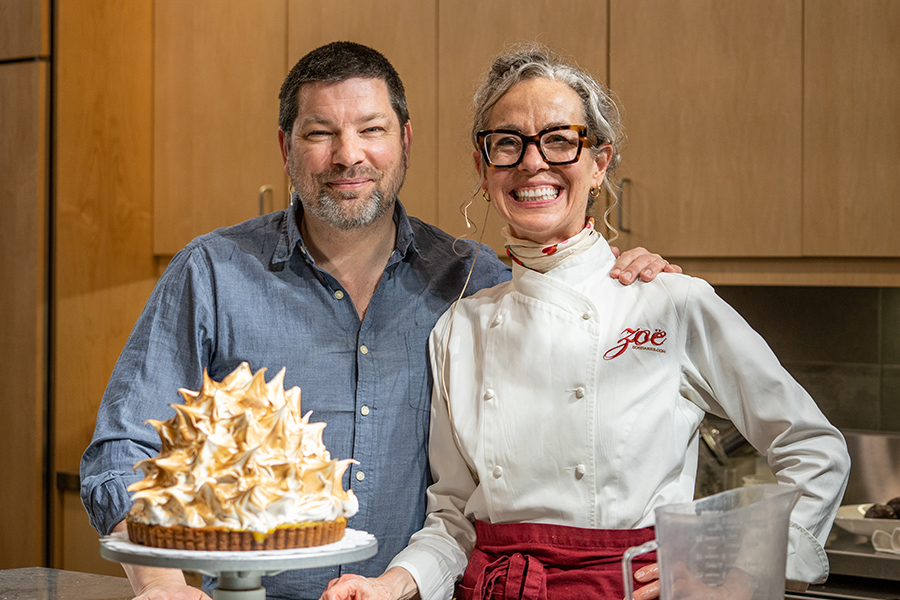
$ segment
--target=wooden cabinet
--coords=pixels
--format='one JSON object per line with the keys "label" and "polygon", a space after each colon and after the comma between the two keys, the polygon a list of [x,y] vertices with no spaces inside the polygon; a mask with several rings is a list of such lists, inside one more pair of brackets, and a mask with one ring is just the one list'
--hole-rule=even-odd
{"label": "wooden cabinet", "polygon": [[623,247],[643,245],[681,263],[686,271],[717,283],[813,285],[900,285],[900,239],[894,233],[900,226],[900,118],[900,6],[895,2],[836,0],[763,0],[747,4],[706,0],[610,0],[610,83],[624,105],[628,141],[624,153],[622,222],[626,231],[617,243]]}
{"label": "wooden cabinet", "polygon": [[413,127],[411,165],[399,198],[409,213],[431,223],[437,222],[438,121],[438,49],[437,0],[423,0],[413,3],[403,0],[357,0],[351,4],[313,0],[288,0],[288,70],[306,53],[319,46],[333,41],[350,40],[370,46],[385,55],[398,72],[404,84]]}
{"label": "wooden cabinet", "polygon": [[3,233],[0,237],[0,276],[5,286],[0,296],[0,378],[12,386],[0,403],[0,421],[3,425],[3,458],[0,463],[0,569],[32,566],[43,562],[45,509],[43,479],[46,437],[45,428],[46,311],[47,155],[47,100],[48,66],[43,62],[31,61],[0,65],[0,212],[3,216]]}
{"label": "wooden cabinet", "polygon": [[[287,206],[287,185],[277,138],[278,93],[286,71],[286,0],[262,0],[251,3],[235,0],[198,0],[190,2],[159,0],[153,3],[154,18],[153,115],[153,248],[157,255],[172,255],[197,235]],[[270,193],[260,194],[265,185],[271,188]]]}
{"label": "wooden cabinet", "polygon": [[802,252],[801,222],[802,168],[802,0],[763,0],[752,2],[723,2],[714,0],[611,0],[610,81],[624,108],[627,139],[621,176],[628,179],[623,188],[623,224],[631,233],[622,235],[622,246],[642,245],[668,256],[800,256]]}
{"label": "wooden cabinet", "polygon": [[[542,42],[571,57],[602,81],[606,79],[607,1],[587,2],[576,0],[441,0],[439,16],[438,82],[438,162],[440,167],[437,171],[438,225],[453,236],[467,233],[463,209],[469,202],[468,215],[480,230],[484,226],[485,204],[482,198],[473,160],[474,147],[470,139],[473,94],[481,77],[495,56],[511,43],[522,41]],[[483,240],[502,254],[503,240],[498,231],[504,224],[492,209]],[[469,236],[479,239],[480,232]]]}
{"label": "wooden cabinet", "polygon": [[[900,219],[898,156],[898,57],[897,2],[870,0],[764,0],[748,3],[696,0],[522,1],[432,0],[415,4],[361,0],[349,11],[345,5],[299,0],[269,0],[262,9],[237,3],[159,1],[155,4],[154,201],[154,252],[170,256],[194,236],[257,214],[259,188],[276,179],[273,208],[282,207],[287,196],[274,134],[277,90],[286,71],[306,51],[334,39],[352,39],[381,50],[396,66],[406,85],[414,129],[412,163],[401,197],[409,212],[456,235],[470,234],[461,211],[482,228],[485,206],[479,195],[469,138],[472,92],[492,57],[510,43],[523,40],[542,41],[570,56],[616,91],[623,105],[628,140],[624,151],[620,247],[642,245],[686,263],[694,273],[718,280],[727,270],[743,271],[741,283],[775,283],[757,275],[768,270],[789,274],[833,272],[846,284],[885,284],[884,278],[846,280],[841,273],[892,272],[897,265],[884,262],[820,262],[857,257],[900,257],[900,245],[891,234]],[[501,251],[500,218],[490,217],[483,239]],[[219,36],[195,36],[197,30],[217,30]]]}
{"label": "wooden cabinet", "polygon": [[49,55],[49,27],[50,13],[49,0],[3,0],[0,4],[0,60],[25,59]]}
{"label": "wooden cabinet", "polygon": [[[58,473],[78,473],[80,458],[93,433],[99,404],[114,364],[159,274],[153,254],[152,168],[153,152],[153,61],[153,15],[151,3],[95,0],[89,3],[61,1],[56,4],[56,80],[55,126],[53,266],[52,376],[53,412],[53,469]],[[90,527],[76,487],[55,493],[52,567],[122,576],[122,567],[99,557],[99,537]]]}
{"label": "wooden cabinet", "polygon": [[804,13],[804,108],[803,251],[810,256],[900,257],[900,88],[900,3],[888,0],[807,0]]}
{"label": "wooden cabinet", "polygon": [[49,130],[49,5],[31,0],[8,0],[0,3],[0,214],[3,218],[0,239],[0,281],[4,282],[0,295],[0,378],[12,386],[0,399],[0,421],[3,425],[3,447],[0,473],[0,569],[27,567],[43,563],[45,552],[45,510],[44,477],[48,436],[46,429],[47,407],[46,367],[47,335],[47,269]]}

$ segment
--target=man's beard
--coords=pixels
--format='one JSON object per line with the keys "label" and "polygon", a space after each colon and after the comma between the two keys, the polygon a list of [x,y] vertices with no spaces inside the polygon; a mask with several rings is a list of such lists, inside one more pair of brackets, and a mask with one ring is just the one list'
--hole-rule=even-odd
{"label": "man's beard", "polygon": [[[315,183],[301,187],[296,185],[297,177],[291,176],[304,210],[324,223],[340,230],[349,230],[363,228],[372,224],[394,207],[395,200],[404,182],[406,169],[405,161],[401,161],[396,167],[384,173],[370,168],[353,167],[346,169],[337,169],[315,176]],[[327,188],[327,181],[344,178],[350,179],[358,177],[367,177],[375,181],[375,189],[365,198],[360,198],[358,192],[342,192]]]}

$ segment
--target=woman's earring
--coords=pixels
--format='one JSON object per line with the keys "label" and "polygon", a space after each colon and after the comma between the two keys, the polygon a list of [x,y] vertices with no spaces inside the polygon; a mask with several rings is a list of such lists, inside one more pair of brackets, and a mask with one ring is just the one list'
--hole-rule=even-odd
{"label": "woman's earring", "polygon": [[600,196],[600,191],[599,187],[592,187],[590,190],[590,196],[594,198],[596,198]]}
{"label": "woman's earring", "polygon": [[484,188],[482,191],[482,196],[485,201],[489,203],[491,202],[491,199],[489,194]]}

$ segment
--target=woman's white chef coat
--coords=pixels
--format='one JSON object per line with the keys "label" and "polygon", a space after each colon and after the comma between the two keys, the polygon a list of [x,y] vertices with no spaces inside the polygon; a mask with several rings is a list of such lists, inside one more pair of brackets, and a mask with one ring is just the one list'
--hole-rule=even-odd
{"label": "woman's white chef coat", "polygon": [[812,582],[824,579],[829,569],[823,547],[846,484],[850,462],[842,435],[826,419],[806,391],[786,372],[764,341],[705,281],[678,274],[661,274],[653,281],[624,286],[608,276],[615,259],[602,238],[584,253],[544,274],[514,264],[512,281],[477,293],[441,317],[429,340],[435,382],[429,452],[434,483],[430,488],[426,525],[390,565],[404,567],[414,575],[423,598],[451,598],[454,580],[462,573],[474,543],[473,518],[495,523],[532,522],[595,528],[634,528],[653,525],[654,507],[693,500],[698,451],[698,427],[706,412],[730,419],[754,447],[766,457],[779,482],[800,486],[804,493],[792,513],[787,578]]}

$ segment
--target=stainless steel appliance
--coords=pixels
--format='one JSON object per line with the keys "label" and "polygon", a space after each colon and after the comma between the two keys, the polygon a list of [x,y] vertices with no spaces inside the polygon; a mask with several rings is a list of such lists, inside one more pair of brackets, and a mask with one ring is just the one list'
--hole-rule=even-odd
{"label": "stainless steel appliance", "polygon": [[[830,562],[831,575],[825,584],[810,587],[805,593],[787,593],[785,599],[877,599],[881,600],[900,599],[900,554],[876,553],[869,538],[846,531],[835,525],[825,548]],[[900,434],[853,430],[844,432],[852,462],[849,482],[841,505],[883,502],[900,495]]]}

